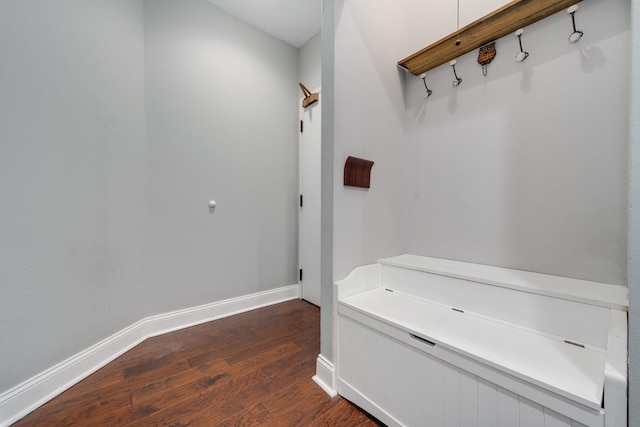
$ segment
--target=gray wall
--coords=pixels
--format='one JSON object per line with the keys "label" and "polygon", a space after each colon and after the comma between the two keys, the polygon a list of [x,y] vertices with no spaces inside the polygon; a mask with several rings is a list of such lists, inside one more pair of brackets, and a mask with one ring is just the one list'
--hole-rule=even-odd
{"label": "gray wall", "polygon": [[[297,283],[298,165],[297,107],[298,103],[297,49],[262,32],[199,0],[155,0],[145,2],[145,85],[147,144],[148,213],[145,280],[152,293],[146,302],[148,314],[169,311]],[[210,212],[207,203],[214,198],[218,205],[214,212]]]}
{"label": "gray wall", "polygon": [[[406,49],[406,35],[407,1],[380,0],[373,9],[369,0],[336,1],[335,19],[337,24],[335,29],[334,88],[335,92],[333,133],[334,141],[334,219],[333,230],[334,248],[333,257],[334,279],[344,278],[355,266],[370,263],[381,257],[402,253],[404,249],[404,173],[404,113],[403,82],[395,65],[400,54]],[[371,188],[367,190],[343,186],[344,163],[349,155],[374,161],[371,177]]]}
{"label": "gray wall", "polygon": [[640,1],[632,0],[631,20],[632,24],[632,46],[631,53],[632,63],[630,85],[630,92],[631,96],[630,109],[629,168],[630,166],[629,181],[629,273],[628,280],[630,296],[629,327],[629,426],[640,425],[640,361],[640,216],[637,212],[640,207]]}
{"label": "gray wall", "polygon": [[334,97],[335,52],[336,0],[322,0],[321,51],[322,58],[321,65],[322,98],[321,123],[321,305],[325,308],[321,310],[321,354],[329,361],[333,361],[333,309],[327,309],[333,306],[333,285],[334,281],[333,266],[333,232],[334,204],[333,199],[334,139],[335,95]]}
{"label": "gray wall", "polygon": [[[297,283],[298,103],[298,50],[241,22],[203,1],[66,0],[62,1],[10,0],[0,2],[0,194],[0,343],[0,394],[145,317]],[[207,203],[215,198],[219,208],[210,213]]]}
{"label": "gray wall", "polygon": [[144,161],[145,149],[143,75],[143,5],[141,1],[123,0],[66,1],[22,0],[5,0],[0,3],[0,344],[0,393],[142,318],[141,299],[143,292]]}
{"label": "gray wall", "polygon": [[[628,0],[582,2],[575,20],[585,34],[578,44],[567,43],[572,22],[563,11],[527,27],[523,36],[523,45],[531,54],[523,63],[515,63],[514,56],[519,50],[517,38],[511,35],[497,41],[497,56],[488,68],[488,76],[483,78],[475,51],[459,57],[456,69],[464,81],[457,89],[450,86],[453,75],[448,64],[429,71],[427,81],[434,94],[425,100],[423,82],[417,77],[407,76],[406,105],[406,173],[406,251],[411,253],[521,269],[622,285],[626,285],[628,91],[630,75],[630,25]],[[439,23],[446,23],[447,11],[422,10],[424,2],[414,0],[409,14],[414,20],[427,19],[434,25],[411,29],[410,45],[430,37]]]}
{"label": "gray wall", "polygon": [[[403,182],[403,163],[404,119],[403,82],[395,65],[397,53],[406,50],[406,1],[390,0],[377,2],[374,9],[368,0],[324,0],[323,4],[322,73],[323,99],[322,122],[322,277],[322,303],[324,308],[333,306],[333,281],[344,277],[356,266],[373,262],[378,258],[403,252],[403,221],[404,217]],[[374,161],[370,190],[343,186],[343,169],[345,160],[349,155]],[[321,319],[321,353],[328,360],[333,360],[333,321],[331,311],[323,309]]]}
{"label": "gray wall", "polygon": [[[313,91],[321,86],[321,72],[322,60],[321,43],[322,35],[320,31],[319,31],[299,49],[298,69],[299,79],[309,90]],[[301,91],[299,96],[302,96]]]}

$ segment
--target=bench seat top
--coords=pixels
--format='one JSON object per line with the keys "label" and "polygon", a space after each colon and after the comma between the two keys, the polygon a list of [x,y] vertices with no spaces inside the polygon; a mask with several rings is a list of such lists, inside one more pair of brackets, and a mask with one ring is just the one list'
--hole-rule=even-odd
{"label": "bench seat top", "polygon": [[382,286],[340,299],[338,307],[344,306],[432,342],[436,345],[483,363],[493,368],[556,393],[576,402],[597,410],[601,408],[605,376],[606,349],[588,346],[582,347],[567,343],[562,338],[539,333],[533,330],[473,313],[454,311],[452,307],[396,291],[392,292]]}

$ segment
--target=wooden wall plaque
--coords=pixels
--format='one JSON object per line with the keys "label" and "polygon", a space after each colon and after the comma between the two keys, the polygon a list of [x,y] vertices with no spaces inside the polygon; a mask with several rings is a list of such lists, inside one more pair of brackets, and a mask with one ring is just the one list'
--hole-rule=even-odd
{"label": "wooden wall plaque", "polygon": [[371,169],[374,163],[375,162],[363,159],[349,156],[345,162],[344,171],[344,185],[365,188],[370,188],[370,181]]}

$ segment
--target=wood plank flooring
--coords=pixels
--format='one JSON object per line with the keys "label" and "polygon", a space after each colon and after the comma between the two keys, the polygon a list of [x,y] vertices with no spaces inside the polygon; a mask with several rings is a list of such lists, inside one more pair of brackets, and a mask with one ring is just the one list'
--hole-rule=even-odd
{"label": "wood plank flooring", "polygon": [[109,426],[252,426],[257,425],[280,426],[377,426],[377,421],[341,397],[331,398],[312,381],[319,348],[319,308],[300,300],[294,300],[192,327],[146,340],[123,355],[17,422],[13,426],[72,425]]}

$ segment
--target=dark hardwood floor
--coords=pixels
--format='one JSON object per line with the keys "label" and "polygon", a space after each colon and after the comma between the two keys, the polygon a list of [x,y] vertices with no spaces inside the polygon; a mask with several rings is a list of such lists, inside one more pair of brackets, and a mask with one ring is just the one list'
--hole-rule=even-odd
{"label": "dark hardwood floor", "polygon": [[377,422],[341,397],[331,398],[312,381],[319,348],[319,308],[300,300],[294,300],[211,322],[148,339],[19,421],[13,426],[70,425],[95,426],[101,425],[232,426],[268,425],[273,426],[376,426]]}

